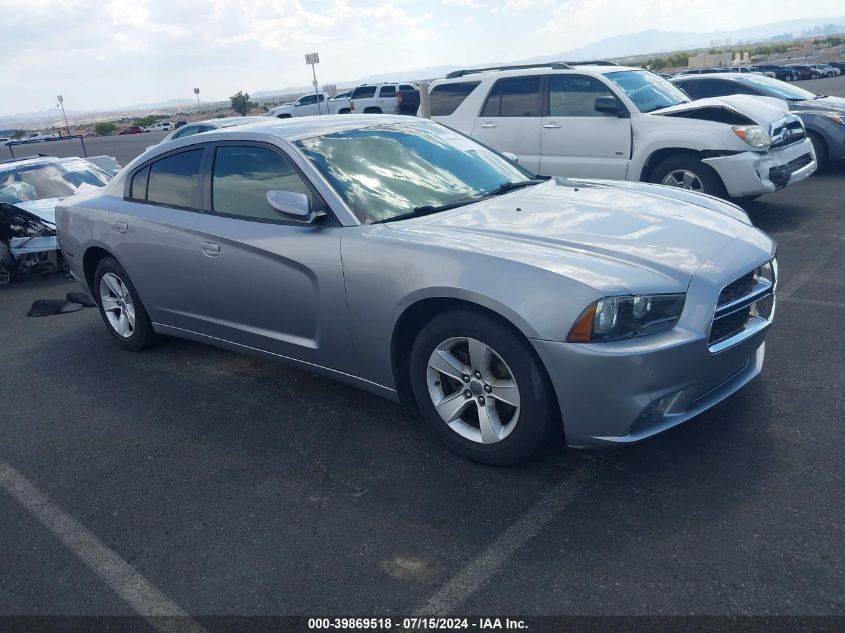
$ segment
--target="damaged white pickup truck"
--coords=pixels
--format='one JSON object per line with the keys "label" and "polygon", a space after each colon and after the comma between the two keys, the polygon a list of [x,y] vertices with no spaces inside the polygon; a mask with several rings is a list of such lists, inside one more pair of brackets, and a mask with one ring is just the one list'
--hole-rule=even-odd
{"label": "damaged white pickup truck", "polygon": [[456,71],[431,84],[431,118],[505,152],[513,153],[525,168],[542,175],[653,182],[727,198],[752,198],[801,181],[816,171],[815,153],[800,119],[789,112],[786,102],[766,97],[737,95],[693,101],[678,88],[651,71],[603,62],[590,64],[554,63]]}
{"label": "damaged white pickup truck", "polygon": [[86,190],[105,186],[120,169],[120,164],[111,156],[98,156],[85,159],[77,158],[36,157],[0,162],[0,286],[9,284],[15,277],[31,273],[56,271],[65,267],[58,249],[55,224],[55,207],[62,199]]}

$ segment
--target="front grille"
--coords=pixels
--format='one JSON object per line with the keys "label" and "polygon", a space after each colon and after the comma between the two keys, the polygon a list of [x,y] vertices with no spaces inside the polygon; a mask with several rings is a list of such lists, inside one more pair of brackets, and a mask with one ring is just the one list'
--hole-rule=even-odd
{"label": "front grille", "polygon": [[723,287],[719,296],[708,339],[710,352],[718,352],[734,345],[769,325],[774,313],[774,293],[777,271],[775,259],[740,277]]}
{"label": "front grille", "polygon": [[790,115],[770,124],[770,135],[772,142],[770,147],[773,149],[786,146],[803,140],[806,136],[803,124],[798,116]]}
{"label": "front grille", "polygon": [[807,153],[791,161],[784,166],[791,174],[796,172],[808,165],[813,161],[812,156],[808,153]]}

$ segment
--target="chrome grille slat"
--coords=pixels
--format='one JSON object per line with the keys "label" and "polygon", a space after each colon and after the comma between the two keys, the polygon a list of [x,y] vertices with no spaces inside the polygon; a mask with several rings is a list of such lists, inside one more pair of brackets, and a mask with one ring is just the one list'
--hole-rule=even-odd
{"label": "chrome grille slat", "polygon": [[[712,322],[708,339],[708,348],[711,353],[717,353],[736,344],[768,326],[774,313],[774,292],[777,281],[777,265],[774,259],[756,268],[723,287],[720,293]],[[758,271],[763,271],[770,267],[771,279],[767,279],[762,273],[758,276]]]}
{"label": "chrome grille slat", "polygon": [[793,115],[789,115],[779,120],[771,123],[769,127],[769,131],[771,142],[770,148],[773,149],[786,146],[803,140],[806,135],[805,129],[799,117]]}

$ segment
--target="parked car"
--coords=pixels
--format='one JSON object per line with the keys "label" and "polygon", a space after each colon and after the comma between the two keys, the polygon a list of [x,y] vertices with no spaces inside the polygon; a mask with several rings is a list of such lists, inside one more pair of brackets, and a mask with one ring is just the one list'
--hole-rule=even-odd
{"label": "parked car", "polygon": [[785,81],[793,81],[798,80],[799,74],[797,70],[791,67],[771,64],[760,64],[750,66],[749,69],[753,71],[762,73],[777,79]]}
{"label": "parked car", "polygon": [[845,71],[845,62],[841,62],[833,61],[827,64],[836,68],[841,72]]}
{"label": "parked car", "polygon": [[266,123],[209,132],[154,148],[133,161],[102,191],[70,199],[57,210],[58,234],[72,273],[97,302],[107,330],[120,346],[137,351],[152,344],[156,334],[171,334],[292,364],[396,400],[415,401],[437,435],[454,450],[479,462],[506,464],[523,461],[561,431],[571,446],[617,445],[638,441],[686,421],[734,393],[762,371],[765,337],[774,313],[775,245],[736,205],[677,189],[646,184],[542,179],[498,153],[432,121],[396,116],[345,115]]}
{"label": "parked car", "polygon": [[[808,177],[816,168],[812,145],[804,136],[802,122],[779,101],[762,102],[748,97],[727,97],[692,103],[676,86],[650,72],[637,68],[613,66],[579,66],[573,69],[561,64],[540,64],[527,67],[458,71],[432,83],[431,96],[432,118],[502,151],[513,153],[527,169],[549,176],[584,177],[653,182],[723,197],[746,198],[770,192]],[[786,128],[797,133],[786,140],[771,141],[770,134],[778,138]]]}
{"label": "parked car", "polygon": [[695,75],[721,73],[734,73],[732,72],[755,74],[768,74],[774,77],[774,73],[770,71],[756,71],[746,66],[737,66],[735,67],[717,67],[685,70],[678,73],[678,76],[685,75]]}
{"label": "parked car", "polygon": [[353,90],[350,101],[350,109],[352,113],[361,114],[368,114],[385,113],[398,114],[404,112],[396,95],[401,91],[418,92],[418,87],[409,83],[383,83],[381,84],[364,84],[357,87]]}
{"label": "parked car", "polygon": [[348,113],[350,110],[348,97],[337,96],[329,99],[327,94],[321,92],[304,95],[295,101],[283,104],[270,110],[267,114],[280,118],[290,118],[294,117],[344,113]]}
{"label": "parked car", "polygon": [[837,76],[841,74],[841,70],[833,65],[825,64],[814,64],[810,66],[815,69],[819,73],[820,77],[831,78]]}
{"label": "parked car", "polygon": [[91,159],[44,157],[11,160],[0,162],[0,286],[8,285],[18,276],[39,272],[55,271],[64,267],[64,262],[57,248],[55,224],[55,206],[62,199],[85,189],[104,187],[120,167],[114,157],[98,156]]}
{"label": "parked car", "polygon": [[138,126],[131,126],[119,131],[117,135],[122,135],[137,134],[144,133],[150,131]]}
{"label": "parked car", "polygon": [[330,114],[346,114],[351,112],[350,102],[352,91],[350,90],[336,95],[329,100],[329,106]]}
{"label": "parked car", "polygon": [[164,122],[157,122],[148,127],[145,131],[154,132],[167,132],[172,131],[173,127],[172,122],[166,121]]}
{"label": "parked car", "polygon": [[795,65],[791,67],[797,75],[797,79],[802,80],[818,79],[820,75],[819,71],[815,68],[811,66],[807,65]]}
{"label": "parked car", "polygon": [[[159,144],[165,143],[174,140],[214,130],[266,121],[268,116],[243,116],[227,117],[202,121],[194,122],[176,129],[160,141]],[[148,150],[157,145],[147,147]]]}
{"label": "parked car", "polygon": [[174,129],[177,129],[186,125],[187,125],[187,121],[185,120],[181,120],[175,123]]}
{"label": "parked car", "polygon": [[820,96],[791,84],[764,77],[732,74],[715,77],[681,77],[673,79],[672,83],[682,88],[694,99],[718,97],[729,95],[752,95],[779,99],[787,102],[790,110],[799,116],[814,147],[817,162],[820,166],[832,160],[845,158],[845,99],[837,97]]}

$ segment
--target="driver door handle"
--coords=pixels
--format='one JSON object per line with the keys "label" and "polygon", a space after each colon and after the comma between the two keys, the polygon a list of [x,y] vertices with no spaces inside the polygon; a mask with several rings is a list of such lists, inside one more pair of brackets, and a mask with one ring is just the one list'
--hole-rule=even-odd
{"label": "driver door handle", "polygon": [[488,122],[487,123],[481,124],[480,127],[483,128],[493,128],[497,127],[496,123]]}
{"label": "driver door handle", "polygon": [[220,252],[220,245],[212,242],[201,242],[201,250],[205,255],[210,257],[214,257],[218,256]]}
{"label": "driver door handle", "polygon": [[554,123],[547,123],[542,126],[542,128],[547,129],[560,129],[561,125]]}

